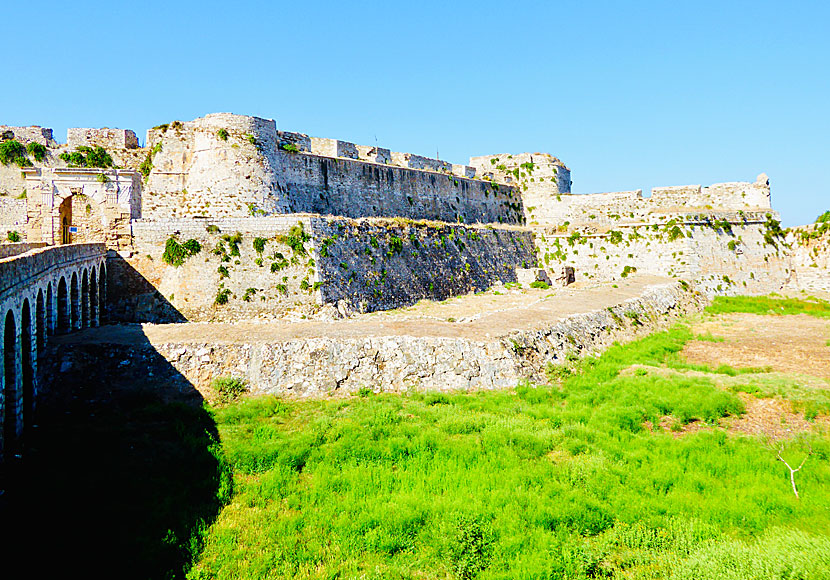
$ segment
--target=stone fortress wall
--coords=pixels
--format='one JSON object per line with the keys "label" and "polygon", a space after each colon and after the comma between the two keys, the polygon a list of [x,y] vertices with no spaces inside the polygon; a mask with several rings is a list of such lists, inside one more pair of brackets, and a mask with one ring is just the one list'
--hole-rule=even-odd
{"label": "stone fortress wall", "polygon": [[[89,232],[103,236],[115,227],[119,233],[106,239],[109,246],[121,252],[118,267],[132,278],[115,309],[122,319],[168,319],[171,312],[195,320],[313,314],[323,308],[345,314],[404,306],[423,298],[439,299],[516,279],[516,269],[538,266],[557,273],[573,267],[578,282],[609,282],[642,273],[695,281],[705,293],[764,293],[816,277],[812,271],[797,277],[787,245],[775,230],[777,214],[770,209],[769,181],[763,173],[755,182],[654,188],[647,199],[640,191],[571,195],[571,173],[562,161],[546,153],[503,154],[472,157],[467,165],[276,129],[274,120],[218,112],[186,123],[177,121],[148,130],[144,148],[132,131],[117,129],[69,129],[67,145],[55,144],[50,130],[38,127],[2,128],[18,137],[48,144],[49,152],[41,167],[21,173],[18,167],[0,167],[1,227],[27,225],[29,242],[45,239],[44,175],[55,190],[66,169],[58,154],[82,146],[104,146],[124,170],[87,170],[80,193],[120,189],[119,172],[132,175],[131,200],[112,216],[91,216]],[[178,244],[195,239],[202,250],[177,267],[161,259],[171,238]],[[72,203],[72,214],[80,220],[91,205]],[[292,239],[302,225],[302,248]]]}
{"label": "stone fortress wall", "polygon": [[[134,255],[126,260],[128,266],[152,284],[142,291],[112,292],[123,297],[115,308],[119,320],[167,320],[167,302],[190,320],[231,320],[242,317],[275,318],[292,311],[298,316],[313,315],[324,305],[335,316],[407,306],[425,298],[436,300],[485,289],[500,283],[516,282],[516,268],[535,266],[536,258],[532,235],[524,229],[504,226],[478,226],[397,219],[324,217],[311,214],[289,214],[281,216],[246,218],[143,220],[133,221]],[[180,242],[198,240],[201,250],[174,268],[161,259],[171,234]],[[220,293],[226,293],[226,304],[216,304]]]}
{"label": "stone fortress wall", "polygon": [[291,213],[315,213],[348,217],[402,217],[412,219],[429,219],[450,222],[519,224],[522,220],[521,199],[516,189],[473,178],[475,169],[406,153],[397,153],[375,147],[359,146],[339,140],[312,138],[300,133],[277,132],[274,120],[220,113],[189,122],[173,124],[150,130],[146,139],[152,164],[143,194],[145,219],[194,216],[215,217],[237,217]]}
{"label": "stone fortress wall", "polygon": [[820,222],[815,224],[793,228],[787,236],[787,241],[791,246],[791,264],[793,275],[788,287],[799,290],[830,292],[830,223]]}

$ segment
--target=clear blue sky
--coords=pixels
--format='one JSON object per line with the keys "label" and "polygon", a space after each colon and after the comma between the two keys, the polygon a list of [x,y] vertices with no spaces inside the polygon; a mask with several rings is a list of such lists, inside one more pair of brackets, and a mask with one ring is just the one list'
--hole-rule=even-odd
{"label": "clear blue sky", "polygon": [[176,119],[189,120],[207,113],[225,111],[276,118],[279,128],[389,147],[462,163],[471,155],[542,150],[558,156],[573,170],[574,193],[650,188],[654,186],[752,180],[763,170],[772,178],[773,204],[788,225],[810,222],[830,205],[830,5],[826,2],[503,2],[338,2],[303,0],[272,2],[57,2],[47,1],[4,4],[2,32],[5,56],[0,61],[0,124],[38,124],[54,128],[61,142],[68,126],[133,128],[142,140],[146,128]]}

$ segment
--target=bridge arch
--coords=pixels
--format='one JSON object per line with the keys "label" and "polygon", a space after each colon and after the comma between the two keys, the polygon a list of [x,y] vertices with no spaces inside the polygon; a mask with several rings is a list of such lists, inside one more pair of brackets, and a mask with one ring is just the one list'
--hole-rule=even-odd
{"label": "bridge arch", "polygon": [[20,320],[20,359],[21,381],[21,398],[22,406],[20,414],[22,419],[22,427],[24,431],[29,429],[33,421],[37,355],[33,341],[33,327],[36,323],[33,319],[29,298],[23,300]]}
{"label": "bridge arch", "polygon": [[58,284],[57,297],[57,333],[60,334],[69,332],[70,328],[70,314],[68,290],[65,276],[60,276]]}
{"label": "bridge arch", "polygon": [[90,285],[89,302],[90,300],[90,326],[95,327],[99,326],[100,320],[99,314],[100,310],[98,285],[98,281],[96,267],[92,266],[89,277]]}
{"label": "bridge arch", "polygon": [[80,299],[81,303],[80,308],[81,315],[80,328],[86,328],[90,326],[90,302],[89,279],[88,270],[83,267],[81,278],[81,292]]}
{"label": "bridge arch", "polygon": [[19,435],[19,421],[18,406],[19,396],[18,347],[16,325],[13,310],[8,310],[5,315],[3,327],[3,346],[4,352],[3,365],[3,451],[4,459],[10,459],[14,454]]}
{"label": "bridge arch", "polygon": [[77,271],[73,271],[71,276],[70,289],[70,330],[77,330],[82,328],[80,296],[80,291]]}

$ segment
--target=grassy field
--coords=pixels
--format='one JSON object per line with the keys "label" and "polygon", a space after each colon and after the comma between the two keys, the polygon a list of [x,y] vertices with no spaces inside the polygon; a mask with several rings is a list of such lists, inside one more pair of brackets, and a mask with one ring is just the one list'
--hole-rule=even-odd
{"label": "grassy field", "polygon": [[[795,499],[787,467],[776,457],[781,443],[732,433],[720,419],[742,413],[744,406],[737,391],[825,400],[785,384],[778,386],[751,380],[759,370],[689,365],[677,354],[693,336],[688,327],[680,325],[631,344],[613,347],[600,357],[551,370],[551,385],[522,385],[512,391],[465,393],[368,394],[344,399],[291,401],[268,397],[244,400],[212,411],[225,457],[233,472],[233,497],[202,537],[204,548],[188,575],[191,579],[272,578],[482,578],[757,578],[830,579],[830,437],[816,429],[785,441],[783,456],[793,466],[807,459],[795,478],[801,498]],[[828,302],[772,298],[718,298],[710,313],[745,312],[830,316]],[[721,375],[747,379],[745,388],[719,389],[714,379]],[[668,367],[677,373],[648,372],[642,367]],[[826,405],[819,405],[813,416],[827,412]],[[686,432],[688,424],[709,427]]]}

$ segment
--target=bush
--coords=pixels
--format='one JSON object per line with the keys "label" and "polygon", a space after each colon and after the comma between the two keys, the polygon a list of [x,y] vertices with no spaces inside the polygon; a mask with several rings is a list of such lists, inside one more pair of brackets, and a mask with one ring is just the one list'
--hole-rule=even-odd
{"label": "bush", "polygon": [[191,239],[187,240],[184,244],[180,244],[173,235],[166,241],[165,250],[162,256],[162,261],[175,267],[181,266],[187,258],[193,256],[201,251],[201,245],[197,240]]}
{"label": "bush", "polygon": [[7,237],[8,241],[16,243],[21,241],[21,235],[16,231],[12,230],[7,233]]}
{"label": "bush", "polygon": [[487,568],[492,557],[494,540],[491,528],[478,517],[461,515],[455,520],[453,541],[449,546],[448,554],[454,575],[461,580],[470,580],[476,577],[478,573]]}
{"label": "bush", "polygon": [[222,140],[224,141],[228,141],[229,134],[227,130],[223,128],[222,128],[217,131],[217,137]]}
{"label": "bush", "polygon": [[64,161],[71,167],[101,168],[104,169],[113,167],[113,159],[105,149],[99,146],[92,147],[84,146],[78,146],[74,152],[60,154],[59,158]]}
{"label": "bush", "polygon": [[36,142],[32,142],[27,145],[27,149],[28,153],[32,155],[36,161],[40,162],[44,160],[46,156],[47,152],[47,148],[43,145]]}
{"label": "bush", "polygon": [[4,165],[8,165],[13,162],[16,162],[20,166],[19,159],[25,159],[26,155],[26,150],[24,146],[16,140],[13,139],[0,143],[0,162]]}
{"label": "bush", "polygon": [[299,152],[299,148],[295,144],[291,143],[285,143],[280,146],[280,148],[288,152],[292,152],[294,153]]}
{"label": "bush", "polygon": [[531,289],[532,288],[545,289],[549,289],[550,285],[546,282],[542,281],[535,281],[530,284]]}
{"label": "bush", "polygon": [[216,391],[223,402],[230,402],[236,400],[244,393],[248,391],[248,386],[245,380],[232,377],[218,377],[212,381],[211,388]]}
{"label": "bush", "polygon": [[816,222],[817,223],[830,223],[830,209],[819,216],[817,217]]}

